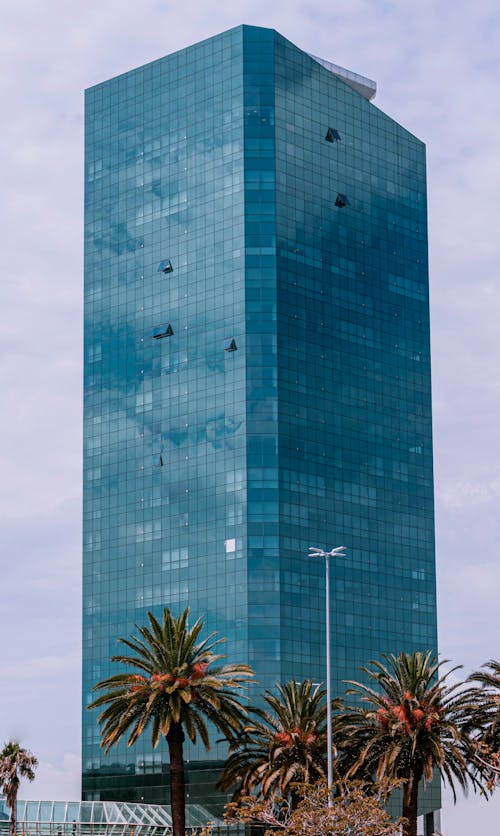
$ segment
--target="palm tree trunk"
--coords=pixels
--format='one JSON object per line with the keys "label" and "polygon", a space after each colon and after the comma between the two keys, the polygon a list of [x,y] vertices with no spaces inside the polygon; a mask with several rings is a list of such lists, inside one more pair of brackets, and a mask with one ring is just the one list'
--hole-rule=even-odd
{"label": "palm tree trunk", "polygon": [[17,809],[16,804],[16,799],[15,797],[11,805],[10,822],[10,836],[16,836],[16,823],[17,825],[16,816]]}
{"label": "palm tree trunk", "polygon": [[183,748],[184,735],[182,727],[180,723],[173,723],[166,737],[169,749],[171,805],[173,832],[172,830],[172,836],[185,836],[185,780],[184,771]]}
{"label": "palm tree trunk", "polygon": [[419,783],[421,776],[415,772],[411,772],[403,789],[403,807],[402,814],[405,821],[403,829],[403,836],[417,836],[418,799]]}

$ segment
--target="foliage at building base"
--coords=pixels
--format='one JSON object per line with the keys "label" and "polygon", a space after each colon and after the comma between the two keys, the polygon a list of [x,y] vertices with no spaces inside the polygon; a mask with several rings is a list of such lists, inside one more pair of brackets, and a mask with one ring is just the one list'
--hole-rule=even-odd
{"label": "foliage at building base", "polygon": [[379,784],[368,784],[358,781],[338,782],[331,792],[323,782],[313,785],[302,784],[296,788],[301,801],[294,807],[289,800],[278,796],[267,798],[247,796],[226,806],[226,820],[265,827],[265,836],[270,836],[279,830],[292,836],[310,834],[317,836],[394,836],[400,832],[402,819],[393,820],[384,807],[389,794],[402,782],[384,781]]}

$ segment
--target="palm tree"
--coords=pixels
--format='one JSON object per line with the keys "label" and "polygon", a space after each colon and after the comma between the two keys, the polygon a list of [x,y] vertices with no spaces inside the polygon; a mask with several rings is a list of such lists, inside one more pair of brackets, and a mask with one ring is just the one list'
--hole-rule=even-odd
{"label": "palm tree", "polygon": [[[326,724],[327,710],[325,689],[307,679],[299,683],[292,680],[277,687],[278,695],[266,690],[263,698],[268,707],[248,709],[254,719],[246,724],[231,745],[232,752],[227,761],[219,783],[220,789],[227,790],[237,784],[234,799],[248,795],[257,790],[261,797],[268,798],[278,794],[289,798],[293,808],[301,797],[293,785],[311,783],[326,778],[326,751],[327,743]],[[332,708],[337,711],[341,708],[342,700],[332,700]]]}
{"label": "palm tree", "polygon": [[171,801],[173,836],[185,836],[185,793],[183,743],[186,734],[193,743],[198,735],[206,748],[210,748],[206,719],[229,739],[240,729],[246,711],[239,700],[243,680],[254,675],[247,665],[228,664],[221,666],[213,666],[224,656],[214,653],[214,647],[222,641],[213,633],[203,640],[197,641],[204,624],[199,618],[192,627],[188,627],[188,608],[177,618],[165,607],[161,624],[151,612],[147,613],[149,626],[138,627],[139,636],[120,640],[133,654],[112,656],[112,660],[140,672],[128,672],[115,675],[96,684],[93,690],[104,691],[88,708],[106,706],[98,718],[101,728],[101,746],[107,751],[128,732],[127,745],[132,746],[145,730],[150,726],[152,746],[156,747],[162,735],[166,738],[169,752]]}
{"label": "palm tree", "polygon": [[38,760],[33,754],[13,741],[9,741],[0,752],[0,789],[5,795],[6,803],[10,810],[10,836],[15,836],[16,830],[16,808],[17,796],[21,777],[33,781],[35,777],[35,770],[38,765]]}
{"label": "palm tree", "polygon": [[431,652],[382,656],[386,664],[371,660],[372,668],[361,668],[375,684],[374,688],[362,683],[351,681],[347,693],[357,694],[369,707],[360,707],[345,715],[348,746],[347,753],[351,760],[348,776],[363,773],[376,774],[376,779],[404,779],[403,798],[404,836],[416,836],[419,784],[423,779],[424,785],[431,780],[435,768],[447,780],[455,797],[455,781],[466,791],[469,782],[473,787],[480,786],[468,757],[470,741],[464,729],[464,721],[472,710],[472,690],[464,690],[462,683],[447,685],[446,680],[460,665],[440,676],[441,664]]}
{"label": "palm tree", "polygon": [[475,727],[472,734],[476,747],[477,757],[480,767],[486,767],[486,773],[489,778],[489,783],[492,788],[498,781],[500,776],[500,662],[493,659],[482,666],[482,670],[473,672],[469,677],[469,681],[480,683],[481,688],[476,689],[476,708],[472,717],[472,722]]}

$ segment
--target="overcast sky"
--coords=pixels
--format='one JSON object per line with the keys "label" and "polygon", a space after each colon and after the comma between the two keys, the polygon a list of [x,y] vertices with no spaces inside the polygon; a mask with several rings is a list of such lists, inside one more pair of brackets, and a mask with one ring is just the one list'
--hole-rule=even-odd
{"label": "overcast sky", "polygon": [[[378,81],[376,105],[428,143],[428,167],[439,622],[441,656],[464,664],[466,674],[500,653],[498,644],[500,449],[498,431],[500,409],[499,334],[500,312],[500,5],[497,0],[303,0],[236,0],[164,2],[160,0],[2,0],[0,15],[1,174],[0,205],[2,278],[0,288],[1,481],[0,742],[15,735],[38,754],[41,764],[35,784],[21,788],[21,796],[36,798],[79,798],[81,444],[83,88],[244,22],[273,28],[304,49]],[[495,833],[500,802],[473,799],[446,806],[443,831],[448,836]]]}

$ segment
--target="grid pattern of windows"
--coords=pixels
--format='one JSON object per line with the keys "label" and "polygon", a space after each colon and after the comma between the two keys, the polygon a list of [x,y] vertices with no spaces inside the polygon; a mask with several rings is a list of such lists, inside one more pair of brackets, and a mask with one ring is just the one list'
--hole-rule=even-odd
{"label": "grid pattern of windows", "polygon": [[[84,696],[88,702],[93,683],[109,674],[117,637],[130,634],[149,608],[159,613],[165,604],[177,612],[187,605],[226,637],[230,658],[254,665],[261,690],[290,677],[324,679],[324,566],[307,557],[308,547],[346,545],[347,555],[332,571],[332,641],[335,690],[363,664],[385,652],[432,648],[436,641],[428,293],[424,145],[316,61],[271,30],[244,26],[92,88],[86,98],[86,251],[84,537]],[[147,740],[102,755],[95,716],[83,711],[84,797],[164,801],[165,751],[151,751]],[[210,783],[226,750],[216,742],[209,753],[189,746],[191,799],[210,805]]]}
{"label": "grid pattern of windows", "polygon": [[[306,558],[308,545],[327,547],[345,543],[348,555],[334,566],[333,641],[337,691],[358,666],[382,653],[436,647],[434,568],[432,461],[425,179],[425,152],[422,143],[323,68],[283,39],[276,39],[277,323],[280,487],[281,627],[288,639],[283,646],[282,676],[308,676],[318,659],[323,615],[323,568]],[[328,123],[337,125],[342,142],[323,142]],[[338,195],[350,195],[339,207]],[[325,669],[314,667],[321,679]]]}
{"label": "grid pattern of windows", "polygon": [[[244,194],[242,35],[241,28],[87,90],[86,107],[86,220],[84,582],[84,696],[89,701],[93,683],[117,670],[108,660],[117,650],[116,637],[130,635],[151,608],[158,616],[165,604],[177,612],[189,605],[194,615],[203,614],[208,628],[228,637],[231,656],[242,660],[248,657],[246,567],[243,545],[246,541]],[[84,795],[164,802],[166,750],[152,752],[146,736],[130,751],[123,742],[107,757],[100,751],[96,714],[83,713]],[[203,748],[188,747],[187,758],[205,758]],[[214,742],[210,757],[221,758],[225,750]],[[235,348],[224,350],[229,335]]]}

